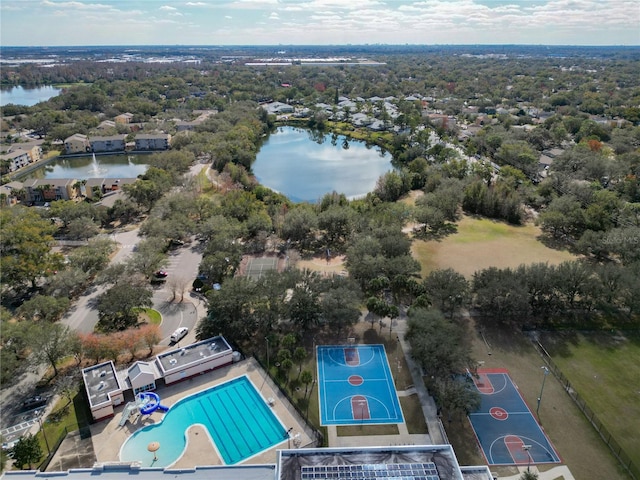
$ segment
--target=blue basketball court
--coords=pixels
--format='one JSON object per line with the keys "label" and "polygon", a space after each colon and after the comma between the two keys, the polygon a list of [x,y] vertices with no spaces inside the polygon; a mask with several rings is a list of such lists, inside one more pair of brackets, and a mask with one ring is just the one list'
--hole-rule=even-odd
{"label": "blue basketball court", "polygon": [[317,346],[318,379],[320,408],[321,425],[348,425],[402,423],[404,420],[391,372],[383,345],[350,345],[346,346]]}
{"label": "blue basketball court", "polygon": [[540,463],[560,463],[561,461],[553,446],[535,419],[506,370],[500,369],[479,369],[477,378],[473,378],[475,386],[481,394],[481,405],[478,411],[469,415],[469,419],[489,465],[526,465]]}

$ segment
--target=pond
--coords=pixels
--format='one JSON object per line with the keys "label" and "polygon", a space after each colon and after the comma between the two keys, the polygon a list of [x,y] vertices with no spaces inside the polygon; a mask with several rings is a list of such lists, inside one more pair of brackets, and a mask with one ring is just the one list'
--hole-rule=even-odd
{"label": "pond", "polygon": [[378,178],[393,168],[391,164],[392,156],[376,146],[368,146],[362,142],[353,140],[341,135],[324,134],[300,128],[284,126],[272,133],[262,146],[252,167],[252,171],[261,184],[285,195],[294,202],[316,202],[325,194],[334,191],[344,194],[349,198],[355,198],[363,196],[374,189]]}
{"label": "pond", "polygon": [[19,177],[23,181],[30,178],[41,179],[62,179],[66,178],[79,180],[91,178],[134,178],[146,172],[148,166],[145,155],[123,154],[118,155],[90,156],[67,158],[58,158],[31,172]]}
{"label": "pond", "polygon": [[40,102],[48,100],[53,97],[57,96],[61,91],[61,89],[51,86],[45,86],[33,88],[25,88],[21,86],[6,88],[2,88],[0,91],[0,106],[4,106],[10,104],[29,106],[32,106]]}

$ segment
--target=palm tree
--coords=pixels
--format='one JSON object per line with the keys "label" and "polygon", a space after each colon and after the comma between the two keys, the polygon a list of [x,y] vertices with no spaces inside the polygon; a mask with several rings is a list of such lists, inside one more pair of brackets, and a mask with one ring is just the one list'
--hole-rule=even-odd
{"label": "palm tree", "polygon": [[302,371],[299,377],[301,382],[305,384],[305,389],[304,398],[306,398],[308,393],[309,385],[313,380],[313,377],[311,372],[307,370],[303,370],[305,371]]}

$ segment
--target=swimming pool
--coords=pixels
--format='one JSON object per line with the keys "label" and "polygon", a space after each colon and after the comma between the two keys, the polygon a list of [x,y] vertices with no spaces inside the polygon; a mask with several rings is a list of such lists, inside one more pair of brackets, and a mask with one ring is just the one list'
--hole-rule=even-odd
{"label": "swimming pool", "polygon": [[[276,445],[287,439],[287,431],[272,411],[248,377],[242,376],[180,400],[165,414],[161,422],[143,428],[130,436],[120,449],[120,461],[139,461],[145,466],[164,467],[172,465],[180,458],[186,446],[186,431],[191,425],[200,424],[204,426],[225,464],[235,464]],[[159,441],[161,446],[157,453],[157,461],[153,461],[153,456],[147,449],[148,443]]]}

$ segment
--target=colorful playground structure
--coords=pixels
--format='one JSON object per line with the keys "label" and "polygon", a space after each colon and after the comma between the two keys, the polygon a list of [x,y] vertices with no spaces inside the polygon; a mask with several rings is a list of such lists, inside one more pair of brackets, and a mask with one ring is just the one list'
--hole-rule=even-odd
{"label": "colorful playground structure", "polygon": [[160,401],[159,395],[154,392],[141,392],[136,395],[134,402],[128,402],[123,411],[119,425],[123,427],[134,413],[138,413],[141,415],[149,415],[157,410],[161,412],[167,412],[170,408],[161,404]]}

